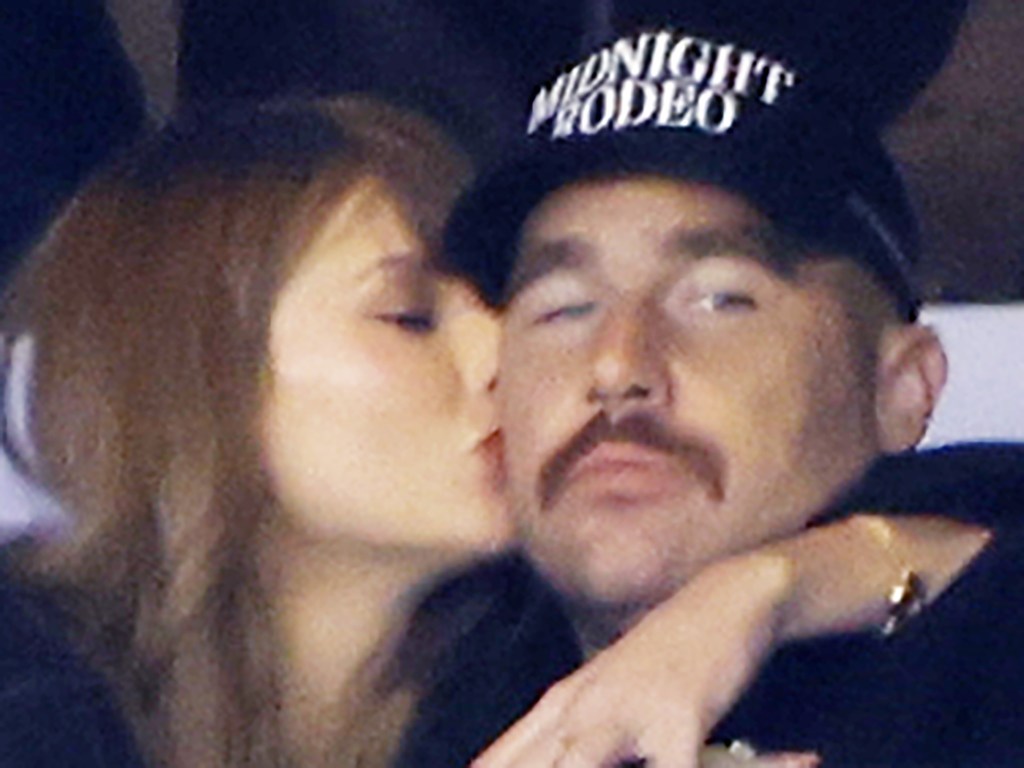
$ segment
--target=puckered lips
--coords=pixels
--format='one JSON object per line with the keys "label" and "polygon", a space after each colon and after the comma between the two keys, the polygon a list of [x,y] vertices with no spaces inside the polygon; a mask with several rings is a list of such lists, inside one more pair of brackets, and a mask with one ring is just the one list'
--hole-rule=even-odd
{"label": "puckered lips", "polygon": [[494,430],[478,443],[475,452],[483,464],[487,486],[496,493],[503,493],[505,484],[504,457],[503,441],[500,431]]}

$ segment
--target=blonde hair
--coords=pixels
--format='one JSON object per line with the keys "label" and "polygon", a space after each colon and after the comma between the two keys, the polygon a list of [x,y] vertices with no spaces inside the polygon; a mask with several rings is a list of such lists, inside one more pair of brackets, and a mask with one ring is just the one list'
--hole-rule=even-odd
{"label": "blonde hair", "polygon": [[[295,765],[281,729],[279,658],[269,623],[266,587],[255,567],[254,542],[265,534],[276,504],[260,466],[256,433],[270,313],[278,291],[308,240],[354,183],[371,176],[384,182],[429,246],[438,244],[445,215],[466,177],[467,165],[435,128],[416,117],[363,97],[306,105],[277,105],[172,127],[142,144],[78,194],[11,284],[2,320],[7,333],[31,332],[38,347],[30,407],[40,478],[74,517],[74,533],[66,540],[35,546],[18,561],[19,576],[48,592],[68,616],[71,633],[91,661],[108,677],[148,761],[165,767]],[[358,728],[342,728],[354,754],[370,755],[365,765],[383,764],[410,709],[391,671],[368,682],[360,709],[393,714],[360,746]]]}

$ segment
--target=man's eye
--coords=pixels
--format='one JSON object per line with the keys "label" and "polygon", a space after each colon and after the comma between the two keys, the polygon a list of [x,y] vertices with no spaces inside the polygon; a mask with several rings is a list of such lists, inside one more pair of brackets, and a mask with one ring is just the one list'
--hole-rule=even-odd
{"label": "man's eye", "polygon": [[594,302],[578,302],[580,303],[562,305],[553,309],[543,311],[539,313],[536,319],[536,324],[546,324],[566,320],[576,319],[590,314],[596,306]]}
{"label": "man's eye", "polygon": [[400,329],[411,333],[422,334],[429,333],[436,329],[436,318],[433,312],[427,311],[403,311],[391,313],[383,313],[377,316],[378,320],[395,325]]}
{"label": "man's eye", "polygon": [[713,312],[732,311],[749,311],[757,309],[757,302],[751,294],[738,292],[720,291],[706,294],[698,300],[697,305],[700,309]]}

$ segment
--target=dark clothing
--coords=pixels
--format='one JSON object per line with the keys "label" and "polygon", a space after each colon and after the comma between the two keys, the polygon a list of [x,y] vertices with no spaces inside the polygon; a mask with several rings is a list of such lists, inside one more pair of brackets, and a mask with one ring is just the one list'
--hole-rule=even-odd
{"label": "dark clothing", "polygon": [[925,462],[913,453],[879,462],[840,506],[838,511],[864,509],[884,511],[933,511],[990,525],[997,532],[993,542],[937,600],[895,636],[886,640],[867,633],[806,641],[779,651],[715,734],[722,739],[744,738],[763,748],[818,750],[825,766],[1024,766],[1024,617],[1019,614],[1024,589],[1024,446],[953,447],[925,455]]}
{"label": "dark clothing", "polygon": [[1000,529],[1019,529],[1024,521],[1024,443],[957,444],[944,448],[893,455],[876,462],[857,485],[819,520],[824,523],[858,510],[872,510],[897,514],[901,512],[920,513],[931,512]]}
{"label": "dark clothing", "polygon": [[1002,534],[938,600],[891,638],[865,633],[808,641],[782,650],[769,662],[752,687],[715,734],[722,739],[743,738],[762,748],[818,751],[828,768],[843,766],[977,766],[983,768],[1024,765],[1024,618],[1018,613],[1024,591],[1024,536]]}
{"label": "dark clothing", "polygon": [[[995,542],[928,609],[888,640],[870,632],[808,641],[779,651],[713,736],[716,741],[742,737],[761,748],[817,750],[828,768],[878,766],[1024,766],[1024,618],[1017,613],[1024,587],[1024,538],[1019,531],[1024,495],[1024,446],[970,446],[883,459],[832,513],[861,509],[941,513],[984,522],[996,528]],[[464,638],[439,673],[439,682],[410,730],[399,763],[402,768],[464,765],[529,708],[543,690],[577,665],[582,657],[556,600],[524,563],[513,560],[470,575],[480,589],[497,590],[491,609]]]}
{"label": "dark clothing", "polygon": [[[1024,623],[1015,616],[1024,564],[1024,539],[1016,532],[1015,512],[1024,500],[1024,448],[978,447],[886,460],[870,473],[855,502],[886,508],[879,499],[896,498],[905,510],[962,515],[995,525],[997,541],[934,605],[889,641],[866,635],[811,641],[779,653],[719,731],[720,736],[742,736],[761,746],[821,750],[827,766],[981,766],[1024,765],[1024,674]],[[547,687],[581,662],[572,629],[552,592],[515,556],[481,566],[441,587],[428,597],[422,610],[461,624],[465,631],[453,647],[443,650],[428,677],[433,685],[406,737],[395,765],[405,768],[452,768],[465,764],[530,707]],[[135,768],[142,763],[107,686],[72,651],[57,618],[46,602],[0,579],[0,767],[5,768]],[[890,490],[877,497],[875,483],[889,483]]]}
{"label": "dark clothing", "polygon": [[465,765],[532,705],[551,684],[575,669],[582,661],[573,630],[554,594],[521,558],[512,556],[488,563],[452,580],[428,598],[422,609],[460,622],[466,606],[478,606],[478,612],[457,642],[443,654],[435,668],[430,694],[422,701],[395,762],[396,768],[454,768]]}
{"label": "dark clothing", "polygon": [[57,618],[44,602],[11,585],[7,580],[0,580],[0,767],[12,768],[142,768],[128,729],[117,711],[107,685],[77,657],[65,639]]}

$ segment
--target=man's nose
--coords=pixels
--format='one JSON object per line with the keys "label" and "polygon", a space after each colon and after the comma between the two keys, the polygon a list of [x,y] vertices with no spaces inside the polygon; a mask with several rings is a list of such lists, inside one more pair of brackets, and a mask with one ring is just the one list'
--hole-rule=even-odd
{"label": "man's nose", "polygon": [[592,380],[587,396],[589,402],[599,404],[609,417],[615,418],[634,410],[667,405],[671,395],[671,383],[664,353],[664,346],[659,342],[656,318],[644,304],[618,308],[603,319],[593,343],[591,370]]}

